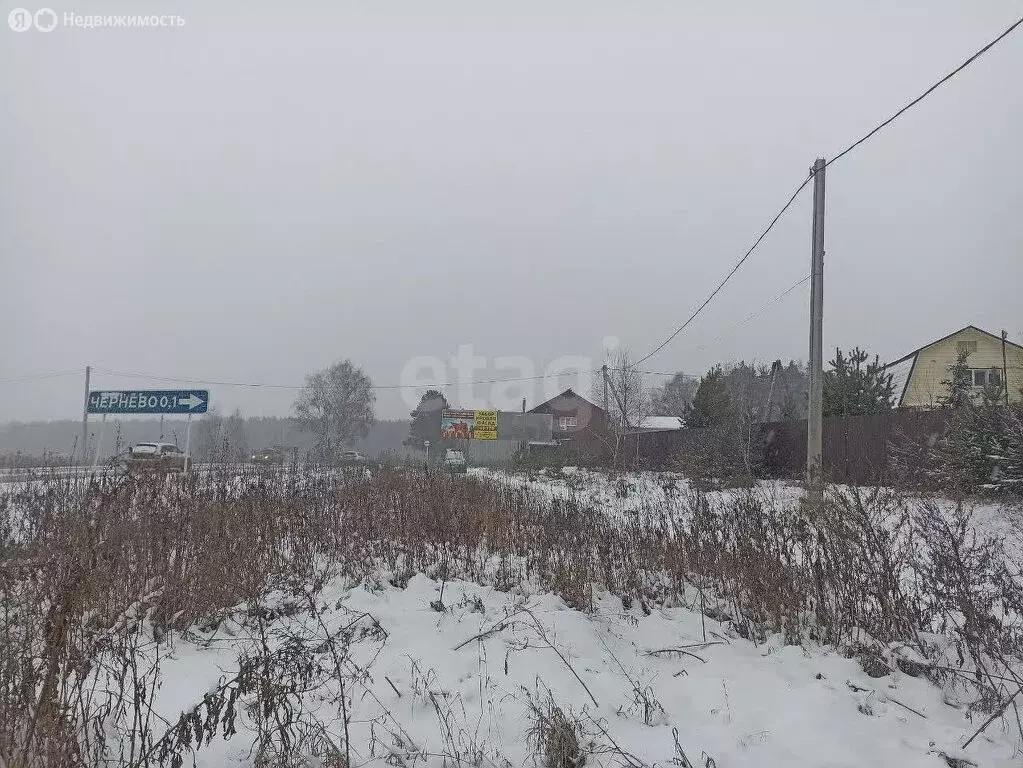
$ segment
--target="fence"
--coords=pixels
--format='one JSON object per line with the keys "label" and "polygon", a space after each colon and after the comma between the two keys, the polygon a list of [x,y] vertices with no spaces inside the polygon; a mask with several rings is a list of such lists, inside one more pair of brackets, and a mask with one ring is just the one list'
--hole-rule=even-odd
{"label": "fence", "polygon": [[[926,411],[894,410],[888,412],[865,416],[824,418],[823,427],[823,460],[825,476],[833,482],[853,484],[879,483],[888,479],[892,471],[893,446],[903,441],[917,443],[938,438],[946,428],[949,412],[938,410]],[[775,478],[800,478],[805,472],[807,443],[807,423],[805,419],[761,424],[764,447],[763,475]],[[641,433],[627,436],[625,447],[627,464],[651,469],[669,469],[674,460],[689,450],[695,449],[705,437],[704,429],[689,429],[674,431]]]}

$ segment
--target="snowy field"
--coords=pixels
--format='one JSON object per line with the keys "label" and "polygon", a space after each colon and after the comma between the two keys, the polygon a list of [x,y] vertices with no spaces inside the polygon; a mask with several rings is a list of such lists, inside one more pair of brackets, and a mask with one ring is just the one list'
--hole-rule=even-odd
{"label": "snowy field", "polygon": [[[626,472],[614,474],[571,467],[559,472],[514,473],[484,468],[471,469],[470,474],[481,479],[544,494],[550,498],[571,501],[622,522],[639,522],[667,514],[677,519],[685,519],[690,512],[692,485],[682,474],[671,472]],[[995,501],[970,501],[967,505],[972,513],[978,534],[995,537],[1011,544],[1011,549],[1023,556],[1023,503],[1008,504]],[[705,492],[705,497],[711,505],[725,503],[743,494],[752,493],[766,506],[776,509],[796,508],[805,491],[799,483],[783,480],[761,480],[754,488]],[[892,495],[893,502],[903,509],[913,509],[923,500],[910,494]],[[855,489],[840,485],[830,487],[833,492],[848,493]],[[867,494],[888,489],[861,488],[855,490]],[[935,499],[944,508],[954,507],[951,501]]]}
{"label": "snowy field", "polygon": [[[756,646],[716,622],[683,608],[652,612],[624,611],[620,600],[603,594],[592,615],[573,610],[550,594],[508,594],[462,582],[445,583],[441,605],[441,584],[420,574],[399,590],[385,580],[353,586],[331,583],[320,596],[323,626],[306,615],[278,622],[273,632],[278,644],[297,636],[312,644],[356,619],[368,632],[352,649],[352,658],[366,673],[354,686],[350,728],[353,764],[518,766],[535,764],[535,748],[530,744],[531,701],[542,706],[549,694],[564,712],[579,721],[596,764],[684,765],[681,749],[692,766],[741,767],[790,766],[934,768],[945,764],[941,756],[965,757],[989,768],[1018,766],[1023,759],[1018,735],[1007,725],[994,725],[963,752],[960,746],[979,725],[942,700],[942,692],[925,680],[895,672],[878,679],[868,677],[855,660],[779,643],[776,637]],[[165,679],[155,709],[170,721],[230,675],[238,648],[256,643],[253,623],[236,610],[213,630],[175,639],[173,653],[163,661]],[[230,741],[214,740],[196,756],[198,766],[249,765],[251,740],[241,732]],[[326,702],[304,715],[323,726],[334,744],[343,743],[343,723],[338,707]],[[328,700],[337,687],[328,682],[321,697]]]}
{"label": "snowy field", "polygon": [[[624,599],[593,583],[592,611],[577,610],[530,580],[503,592],[489,585],[378,570],[358,583],[338,575],[317,586],[292,584],[256,605],[235,605],[183,630],[155,631],[143,601],[110,631],[118,634],[133,626],[140,639],[141,668],[153,666],[137,713],[155,742],[160,764],[174,764],[175,754],[199,766],[293,766],[333,768],[373,765],[518,767],[546,764],[538,723],[550,722],[555,705],[573,725],[586,765],[701,768],[820,766],[825,768],[1023,766],[1023,738],[1012,707],[976,735],[984,723],[962,686],[938,685],[918,674],[931,663],[899,643],[882,647],[880,671],[813,642],[786,645],[781,635],[750,637],[725,618],[700,609],[700,592],[658,605]],[[628,526],[691,514],[692,489],[684,477],[671,473],[611,474],[572,469],[529,476],[476,468],[467,477],[502,487],[522,488],[542,499],[573,501],[586,511]],[[978,504],[973,511],[976,532],[1011,543],[1010,551],[1023,552],[1018,512],[998,504]],[[707,494],[715,504],[752,492],[775,509],[795,508],[803,492],[797,484],[765,481],[755,488]],[[310,758],[304,763],[274,763],[272,755],[252,750],[284,721],[283,731]],[[277,691],[291,704],[262,713],[251,704],[254,685]],[[373,478],[365,471],[343,475],[303,475],[302,490],[316,492],[322,481],[362,482]],[[259,478],[242,473],[220,477],[228,496],[240,495]],[[957,650],[936,635],[926,639],[953,665]],[[113,682],[100,667],[93,682],[100,696]],[[921,500],[901,496],[898,503],[911,506]]]}

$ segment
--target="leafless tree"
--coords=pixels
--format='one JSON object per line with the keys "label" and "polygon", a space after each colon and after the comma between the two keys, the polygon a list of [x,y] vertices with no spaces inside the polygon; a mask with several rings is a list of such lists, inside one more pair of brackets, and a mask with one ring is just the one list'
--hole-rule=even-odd
{"label": "leafless tree", "polygon": [[214,460],[218,450],[218,445],[222,443],[224,428],[224,419],[216,407],[210,407],[208,411],[197,423],[195,429],[195,438],[193,452],[193,461],[206,462]]}
{"label": "leafless tree", "polygon": [[240,410],[236,408],[234,412],[224,420],[223,438],[225,445],[225,453],[231,457],[241,460],[247,456],[249,451],[244,418]]}
{"label": "leafless tree", "polygon": [[653,389],[650,396],[650,407],[651,415],[680,417],[684,419],[693,402],[700,378],[679,372],[661,386]]}
{"label": "leafless tree", "polygon": [[365,437],[375,420],[373,409],[375,397],[371,381],[361,369],[347,359],[307,377],[306,385],[295,401],[294,410],[297,422],[302,429],[312,432],[316,436],[318,459],[328,462],[333,462],[342,446],[355,439]]}
{"label": "leafless tree", "polygon": [[640,425],[641,419],[649,413],[649,398],[645,388],[642,373],[633,362],[629,350],[623,349],[614,353],[607,363],[608,390],[609,396],[609,419],[623,432]]}

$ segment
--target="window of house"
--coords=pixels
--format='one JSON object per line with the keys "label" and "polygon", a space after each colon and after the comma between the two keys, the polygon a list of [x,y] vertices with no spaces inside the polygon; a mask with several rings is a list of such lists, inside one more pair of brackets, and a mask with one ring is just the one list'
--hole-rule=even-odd
{"label": "window of house", "polygon": [[577,427],[577,416],[563,416],[559,418],[559,428],[563,430]]}
{"label": "window of house", "polygon": [[961,354],[965,353],[970,354],[977,352],[977,341],[959,341],[957,344],[957,353]]}
{"label": "window of house", "polygon": [[988,386],[997,387],[1001,387],[1001,371],[995,367],[991,369],[971,369],[973,386],[977,388],[983,388]]}

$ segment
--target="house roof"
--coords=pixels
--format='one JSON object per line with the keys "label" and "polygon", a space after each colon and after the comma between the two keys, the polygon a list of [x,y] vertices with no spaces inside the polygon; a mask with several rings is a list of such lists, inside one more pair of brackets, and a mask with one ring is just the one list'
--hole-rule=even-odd
{"label": "house roof", "polygon": [[569,396],[578,398],[589,404],[591,406],[600,410],[604,410],[594,403],[576,392],[570,387],[562,392],[530,409],[529,413],[533,413],[546,406],[558,398]]}
{"label": "house roof", "polygon": [[647,416],[642,418],[639,427],[641,430],[654,431],[666,431],[682,429],[684,425],[684,421],[681,417],[673,416]]}
{"label": "house roof", "polygon": [[[913,368],[918,354],[929,347],[943,342],[967,330],[972,330],[992,338],[998,342],[1002,342],[1002,337],[973,325],[968,325],[931,342],[884,366],[880,369],[892,374],[895,388],[898,406],[903,405],[906,389],[912,375]],[[1023,350],[1023,346],[1006,339],[1005,344]]]}
{"label": "house roof", "polygon": [[[990,337],[1000,342],[1002,341],[1002,336],[991,333],[973,325],[968,325],[936,340],[932,341],[896,360],[883,366],[882,370],[895,366],[914,357],[926,348],[945,341],[967,330],[973,330]],[[1022,346],[1006,339],[1005,343],[1018,349],[1023,350]]]}

